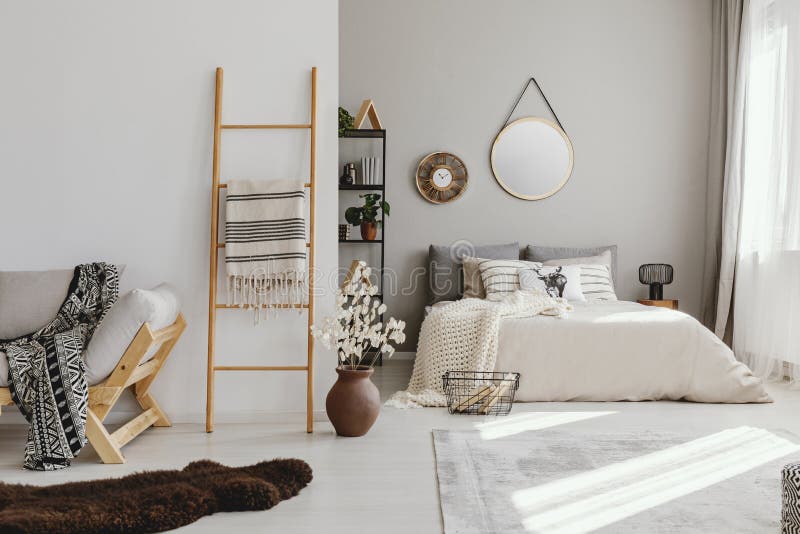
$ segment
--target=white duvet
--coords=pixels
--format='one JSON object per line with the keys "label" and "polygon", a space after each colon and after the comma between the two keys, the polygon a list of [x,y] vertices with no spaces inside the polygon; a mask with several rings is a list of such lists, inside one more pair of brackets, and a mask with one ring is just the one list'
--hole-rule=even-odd
{"label": "white duvet", "polygon": [[640,305],[632,302],[617,301],[597,303],[572,303],[575,309],[564,319],[541,316],[503,319],[500,325],[495,371],[518,371],[521,375],[516,399],[520,401],[635,401],[663,399],[729,403],[772,402],[759,377],[754,377],[749,368],[735,359],[731,350],[710,331],[689,315],[677,311]]}

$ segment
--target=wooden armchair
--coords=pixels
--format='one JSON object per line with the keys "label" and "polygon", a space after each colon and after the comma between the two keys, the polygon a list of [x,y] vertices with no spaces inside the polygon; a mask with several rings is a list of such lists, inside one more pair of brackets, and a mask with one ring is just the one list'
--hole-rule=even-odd
{"label": "wooden armchair", "polygon": [[[178,315],[174,324],[153,332],[147,323],[143,324],[122,356],[113,372],[101,383],[89,388],[86,430],[88,440],[93,446],[104,463],[111,464],[118,464],[126,462],[120,449],[150,426],[167,427],[172,425],[149,391],[151,386],[186,326],[182,313]],[[123,391],[130,387],[143,412],[110,434],[103,422],[111,410],[118,401]],[[9,389],[0,387],[0,406],[13,405]],[[161,344],[152,358],[145,362],[139,363],[151,348]]]}

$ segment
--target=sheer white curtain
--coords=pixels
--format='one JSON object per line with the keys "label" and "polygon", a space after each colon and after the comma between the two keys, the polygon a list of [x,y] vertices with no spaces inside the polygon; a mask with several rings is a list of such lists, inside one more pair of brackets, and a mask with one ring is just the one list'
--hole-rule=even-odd
{"label": "sheer white curtain", "polygon": [[733,348],[739,358],[750,365],[755,373],[766,378],[781,379],[784,375],[784,361],[789,363],[787,373],[794,381],[800,379],[800,0],[749,0],[745,5],[740,48],[740,67],[744,82],[739,112],[741,121],[739,153],[733,163],[737,172],[740,198],[733,312]]}

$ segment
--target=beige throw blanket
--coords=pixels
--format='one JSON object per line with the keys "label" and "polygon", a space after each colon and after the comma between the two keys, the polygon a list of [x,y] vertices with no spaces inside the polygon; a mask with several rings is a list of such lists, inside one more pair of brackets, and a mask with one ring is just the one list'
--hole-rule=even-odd
{"label": "beige throw blanket", "polygon": [[[413,372],[407,390],[395,393],[386,405],[400,408],[447,405],[442,384],[442,376],[447,370],[494,371],[497,355],[499,326],[502,319],[509,317],[528,317],[538,315],[548,315],[564,317],[571,307],[564,299],[551,297],[539,290],[514,292],[500,302],[469,298],[432,310],[422,325]],[[500,371],[513,371],[511,368]]]}
{"label": "beige throw blanket", "polygon": [[306,261],[305,190],[303,181],[287,180],[263,181],[233,180],[228,183],[226,202],[226,223],[225,234],[226,268],[228,279],[228,298],[229,304],[255,308],[257,319],[261,309],[283,304],[302,304],[306,291]]}

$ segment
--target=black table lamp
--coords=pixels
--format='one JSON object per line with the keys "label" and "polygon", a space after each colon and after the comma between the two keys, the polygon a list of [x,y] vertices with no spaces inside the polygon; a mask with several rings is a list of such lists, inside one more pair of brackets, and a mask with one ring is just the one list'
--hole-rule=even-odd
{"label": "black table lamp", "polygon": [[645,264],[640,266],[639,271],[639,279],[641,284],[649,284],[649,300],[663,300],[663,285],[672,283],[673,279],[673,266],[666,264]]}

